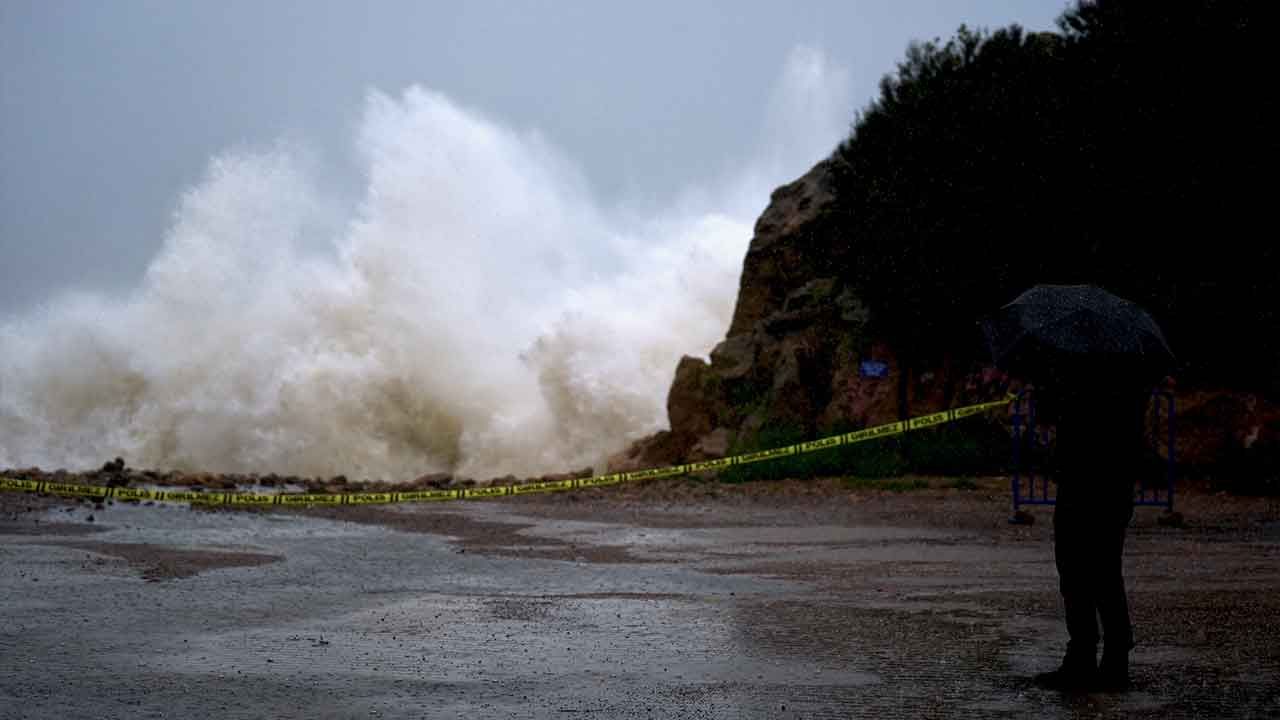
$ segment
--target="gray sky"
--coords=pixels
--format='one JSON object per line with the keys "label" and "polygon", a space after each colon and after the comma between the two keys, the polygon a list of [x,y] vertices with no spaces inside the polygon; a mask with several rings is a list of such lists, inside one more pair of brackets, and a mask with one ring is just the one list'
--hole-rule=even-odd
{"label": "gray sky", "polygon": [[162,242],[181,192],[200,181],[211,157],[227,149],[264,147],[285,138],[317,149],[324,175],[340,191],[357,192],[360,177],[351,143],[369,88],[395,94],[416,83],[518,130],[536,130],[580,168],[599,203],[639,206],[667,202],[682,189],[730,172],[758,138],[770,91],[791,50],[801,45],[817,49],[848,75],[855,105],[864,107],[911,40],[949,36],[960,23],[989,28],[1016,22],[1029,29],[1049,29],[1067,0],[841,0],[801,2],[658,0],[631,2],[352,1],[82,2],[3,0],[0,17],[0,313],[20,311],[69,288],[116,291],[135,285]]}

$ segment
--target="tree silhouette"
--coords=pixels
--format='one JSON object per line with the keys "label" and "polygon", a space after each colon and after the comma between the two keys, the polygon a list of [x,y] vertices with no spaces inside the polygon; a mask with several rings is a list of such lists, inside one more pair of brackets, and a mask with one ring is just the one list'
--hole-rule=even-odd
{"label": "tree silhouette", "polygon": [[909,365],[933,361],[944,352],[980,359],[973,319],[1037,282],[1092,282],[1146,305],[1161,323],[1192,380],[1242,386],[1280,396],[1280,330],[1272,288],[1278,275],[1269,208],[1278,156],[1275,65],[1266,32],[1276,29],[1267,2],[1208,0],[1152,1],[1085,0],[1059,17],[1060,33],[1026,33],[1017,25],[985,33],[962,27],[950,40],[913,44],[895,72],[882,80],[879,97],[857,117],[850,135],[834,152],[832,182],[840,200],[821,225],[835,270],[874,302],[873,330],[894,344]]}

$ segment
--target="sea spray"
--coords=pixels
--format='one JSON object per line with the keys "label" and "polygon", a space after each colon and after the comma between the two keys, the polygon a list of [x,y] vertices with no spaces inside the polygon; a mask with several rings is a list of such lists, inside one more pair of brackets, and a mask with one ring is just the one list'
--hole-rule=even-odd
{"label": "sea spray", "polygon": [[228,152],[212,160],[203,182],[182,195],[163,248],[151,264],[141,285],[123,299],[72,293],[0,324],[0,466],[91,467],[120,454],[136,466],[192,470],[353,476],[401,480],[439,469],[482,478],[511,473],[526,475],[597,464],[633,440],[665,426],[665,394],[680,355],[704,353],[723,337],[733,306],[742,256],[772,186],[789,179],[830,149],[849,114],[842,79],[809,50],[794,53],[772,102],[759,156],[718,188],[687,193],[674,207],[641,219],[601,207],[572,163],[538,133],[513,131],[434,92],[413,86],[397,96],[371,92],[356,142],[366,175],[363,197],[350,217],[333,226],[332,205],[317,189],[304,153],[284,145],[259,152]]}

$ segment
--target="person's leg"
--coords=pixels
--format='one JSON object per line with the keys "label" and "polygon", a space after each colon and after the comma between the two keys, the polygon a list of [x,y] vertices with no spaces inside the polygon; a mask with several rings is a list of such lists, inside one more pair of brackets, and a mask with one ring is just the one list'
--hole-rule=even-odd
{"label": "person's leg", "polygon": [[1069,639],[1067,654],[1074,659],[1088,658],[1090,666],[1095,656],[1099,638],[1098,631],[1092,567],[1095,542],[1090,514],[1086,509],[1068,504],[1054,509],[1055,564],[1058,570]]}
{"label": "person's leg", "polygon": [[1094,589],[1092,585],[1090,518],[1087,509],[1062,502],[1061,495],[1054,511],[1054,551],[1069,638],[1066,654],[1059,670],[1035,676],[1036,683],[1058,689],[1081,688],[1093,681],[1096,668],[1096,651],[1098,640],[1098,632]]}
{"label": "person's leg", "polygon": [[1133,634],[1123,576],[1123,549],[1125,534],[1133,511],[1132,504],[1117,503],[1105,530],[1100,571],[1097,588],[1097,605],[1102,624],[1104,640],[1104,649],[1102,661],[1099,667],[1099,679],[1106,686],[1120,689],[1128,685],[1128,663],[1129,653],[1133,646]]}

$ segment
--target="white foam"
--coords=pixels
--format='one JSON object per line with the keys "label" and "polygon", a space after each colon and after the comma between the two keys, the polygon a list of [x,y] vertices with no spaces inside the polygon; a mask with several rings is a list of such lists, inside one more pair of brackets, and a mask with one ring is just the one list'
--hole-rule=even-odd
{"label": "white foam", "polygon": [[371,92],[356,143],[367,172],[363,201],[331,238],[333,206],[317,190],[304,153],[283,145],[260,153],[230,152],[213,159],[205,179],[182,197],[163,250],[152,262],[143,284],[124,300],[85,295],[64,296],[33,313],[0,323],[0,466],[91,467],[119,454],[138,467],[411,479],[424,472],[446,470],[482,478],[509,473],[524,475],[595,465],[633,440],[665,426],[665,396],[679,355],[704,353],[723,337],[732,311],[741,264],[754,221],[774,186],[802,172],[833,147],[850,116],[843,75],[827,68],[820,54],[801,48],[783,72],[756,157],[719,187],[687,192],[677,206],[640,219],[599,206],[573,164],[537,133],[514,131],[427,89],[412,87],[397,96]]}

